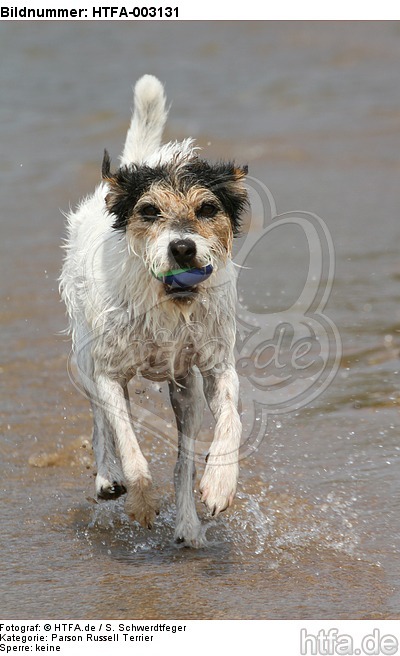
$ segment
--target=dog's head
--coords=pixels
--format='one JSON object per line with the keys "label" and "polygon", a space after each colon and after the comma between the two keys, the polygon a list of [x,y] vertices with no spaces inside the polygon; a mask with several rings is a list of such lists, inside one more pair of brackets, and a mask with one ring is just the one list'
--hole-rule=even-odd
{"label": "dog's head", "polygon": [[182,160],[177,155],[171,161],[154,166],[132,164],[111,173],[109,156],[105,150],[102,169],[103,178],[110,188],[106,198],[107,209],[115,218],[112,228],[125,232],[131,250],[142,259],[147,269],[156,275],[175,268],[190,267],[203,267],[209,264],[216,270],[224,266],[231,253],[233,237],[238,235],[241,223],[241,217],[248,202],[247,194],[244,184],[247,167],[239,167],[230,162],[211,164],[197,157]]}

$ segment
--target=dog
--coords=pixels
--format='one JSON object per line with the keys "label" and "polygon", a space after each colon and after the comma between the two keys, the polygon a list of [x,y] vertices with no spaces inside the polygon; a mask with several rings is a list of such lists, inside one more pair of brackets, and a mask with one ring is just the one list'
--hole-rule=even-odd
{"label": "dog", "polygon": [[[176,504],[175,542],[194,547],[203,546],[205,538],[195,505],[195,439],[200,429],[206,400],[215,419],[215,430],[199,488],[202,501],[214,517],[232,505],[238,481],[241,425],[238,409],[239,384],[234,362],[236,277],[231,256],[233,238],[238,234],[248,199],[245,183],[247,167],[224,161],[211,163],[201,158],[192,138],[161,145],[162,135],[167,116],[164,88],[157,78],[146,74],[135,84],[133,112],[118,170],[112,172],[109,154],[104,150],[101,182],[93,194],[67,215],[66,253],[60,280],[61,295],[66,305],[76,362],[85,392],[90,400],[93,414],[93,447],[97,464],[96,492],[99,499],[115,499],[126,493],[125,513],[143,526],[151,528],[158,510],[158,502],[148,464],[141,451],[132,423],[127,385],[136,373],[151,380],[167,380],[178,431],[178,455],[174,473]],[[178,273],[200,272],[200,282],[180,286]]]}

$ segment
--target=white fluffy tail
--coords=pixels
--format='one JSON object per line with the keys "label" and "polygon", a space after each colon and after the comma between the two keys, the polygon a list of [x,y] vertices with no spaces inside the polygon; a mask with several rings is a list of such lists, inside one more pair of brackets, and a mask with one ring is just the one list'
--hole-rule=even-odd
{"label": "white fluffy tail", "polygon": [[163,130],[167,116],[165,105],[166,101],[162,84],[157,78],[151,75],[145,75],[137,81],[134,90],[134,109],[121,160],[121,165],[128,165],[132,163],[142,163],[160,147]]}

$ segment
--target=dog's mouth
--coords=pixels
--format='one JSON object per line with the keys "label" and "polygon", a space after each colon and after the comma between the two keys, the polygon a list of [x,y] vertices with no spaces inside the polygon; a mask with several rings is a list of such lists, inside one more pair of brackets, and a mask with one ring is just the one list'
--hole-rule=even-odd
{"label": "dog's mouth", "polygon": [[181,288],[170,286],[164,283],[165,294],[170,298],[176,300],[190,300],[194,298],[198,292],[197,288],[193,287],[187,287]]}
{"label": "dog's mouth", "polygon": [[213,266],[209,264],[202,267],[187,267],[172,269],[161,274],[153,274],[163,285],[166,295],[170,298],[176,300],[191,300],[196,296],[198,289],[198,285],[209,278],[213,271]]}

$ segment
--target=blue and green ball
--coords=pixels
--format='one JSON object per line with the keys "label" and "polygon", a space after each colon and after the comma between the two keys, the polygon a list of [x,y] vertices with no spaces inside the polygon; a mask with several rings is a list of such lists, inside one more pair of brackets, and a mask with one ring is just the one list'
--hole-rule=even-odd
{"label": "blue and green ball", "polygon": [[200,268],[185,267],[171,270],[158,274],[154,274],[157,279],[172,289],[181,289],[183,290],[192,288],[203,282],[209,278],[213,271],[213,265],[209,264]]}

